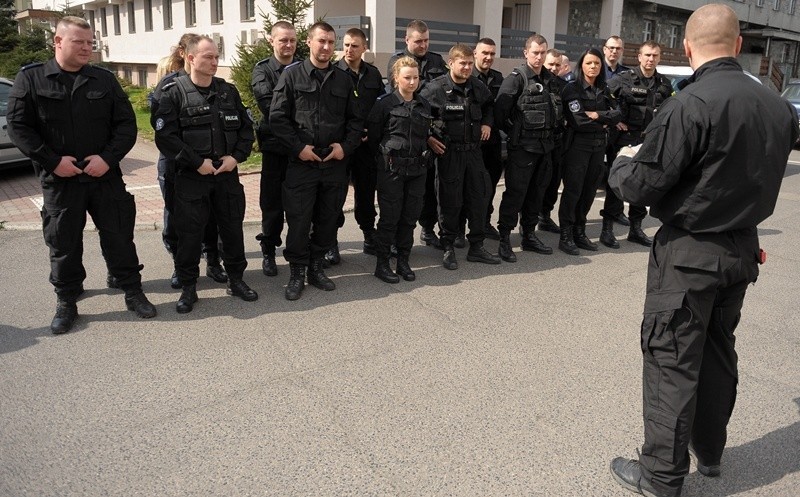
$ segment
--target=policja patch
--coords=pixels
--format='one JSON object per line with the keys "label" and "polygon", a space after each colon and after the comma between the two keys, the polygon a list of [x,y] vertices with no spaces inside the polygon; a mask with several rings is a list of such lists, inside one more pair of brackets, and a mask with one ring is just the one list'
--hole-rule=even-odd
{"label": "policja patch", "polygon": [[573,100],[568,103],[569,108],[571,112],[576,113],[580,111],[581,109],[580,102],[577,100]]}
{"label": "policja patch", "polygon": [[157,131],[161,131],[159,130],[163,129],[165,123],[163,118],[158,118],[155,123],[155,130]]}

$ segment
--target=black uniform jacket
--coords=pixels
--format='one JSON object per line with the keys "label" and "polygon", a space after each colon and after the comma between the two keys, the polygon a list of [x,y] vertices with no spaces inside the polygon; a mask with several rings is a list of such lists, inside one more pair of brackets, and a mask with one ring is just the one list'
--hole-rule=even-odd
{"label": "black uniform jacket", "polygon": [[[407,105],[399,93],[395,91],[378,99],[367,120],[368,138],[370,149],[376,156],[380,151],[380,146],[392,140],[391,149],[397,152],[398,156],[411,158],[420,157],[428,149],[427,142],[427,134],[422,140],[411,140],[412,117],[403,107]],[[419,122],[427,122],[428,134],[430,130],[431,110],[429,102],[423,97],[418,94],[414,94],[412,112]]]}
{"label": "black uniform jacket", "polygon": [[444,59],[441,55],[435,52],[428,52],[422,57],[418,57],[406,50],[395,54],[389,59],[387,72],[388,84],[388,88],[394,88],[394,81],[392,68],[397,59],[404,56],[410,57],[417,61],[419,65],[419,71],[420,81],[417,93],[430,81],[447,73],[448,69]]}
{"label": "black uniform jacket", "polygon": [[[235,86],[220,78],[213,77],[209,94],[205,99],[210,106],[213,119],[211,124],[212,148],[211,157],[201,155],[183,139],[180,118],[183,97],[177,82],[173,82],[163,88],[157,111],[152,117],[152,125],[156,131],[155,136],[156,145],[166,158],[175,161],[177,170],[197,170],[206,158],[217,159],[229,154],[240,163],[246,160],[251,153],[254,136],[252,122]],[[223,119],[220,115],[222,110],[238,114],[239,128],[235,131],[236,141],[232,145],[226,142]]]}
{"label": "black uniform jacket", "polygon": [[[576,81],[569,82],[563,89],[561,94],[567,125],[577,133],[597,133],[604,132],[606,126],[620,122],[622,116],[611,96],[608,87],[598,88],[589,84],[585,81]],[[587,110],[597,112],[599,116],[598,120],[593,120],[586,115]]]}
{"label": "black uniform jacket", "polygon": [[[494,100],[497,98],[499,91],[504,80],[502,73],[494,69],[491,69],[485,74],[475,68],[473,71],[473,75],[488,87]],[[490,138],[487,143],[500,143],[500,136],[499,129],[493,126]],[[496,117],[497,113],[496,108],[494,111],[496,127],[500,124]]]}
{"label": "black uniform jacket", "polygon": [[[449,97],[454,92],[462,99],[466,97],[473,103],[479,105],[481,112],[481,116],[479,124],[473,119],[471,123],[472,127],[485,125],[494,127],[493,101],[491,93],[487,87],[476,77],[470,76],[466,83],[468,95],[464,95],[463,90],[453,81],[449,72],[432,81],[419,93],[429,101],[434,119],[441,119],[447,102],[451,101]],[[466,129],[464,136],[446,136],[447,141],[451,141],[455,143],[479,142],[480,131],[473,129],[470,134]],[[445,135],[450,130],[444,129]]]}
{"label": "black uniform jacket", "polygon": [[[652,119],[657,108],[674,93],[669,79],[655,71],[651,78],[646,78],[642,72],[639,66],[628,71],[617,75],[608,82],[609,90],[618,103],[622,116],[622,122],[628,125],[631,131],[643,130]],[[632,108],[634,101],[637,97],[631,92],[646,90],[648,95],[639,98],[645,100],[644,105],[647,109],[643,116],[640,109]],[[641,129],[631,121],[632,113],[640,114],[636,119],[643,122]]]}
{"label": "black uniform jacket", "polygon": [[346,73],[334,66],[328,70],[321,85],[316,77],[312,73],[314,67],[309,59],[286,67],[275,88],[270,110],[270,126],[273,132],[290,152],[290,158],[296,158],[306,145],[324,148],[339,142],[347,156],[351,155],[360,144],[363,131],[363,118],[357,103],[352,80]]}
{"label": "black uniform jacket", "polygon": [[350,76],[354,85],[354,93],[357,98],[357,103],[359,107],[359,113],[365,120],[370,112],[378,97],[384,93],[384,87],[380,71],[373,65],[362,60],[358,74],[350,70],[345,60],[341,59],[336,62],[336,66]]}
{"label": "black uniform jacket", "polygon": [[[13,143],[32,160],[36,171],[42,180],[54,181],[91,181],[102,180],[109,174],[121,175],[119,163],[135,144],[137,133],[136,121],[132,106],[113,73],[105,69],[89,65],[84,66],[77,72],[71,93],[64,81],[71,76],[63,74],[54,58],[43,64],[33,64],[20,71],[10,92],[7,117],[8,131]],[[71,178],[62,178],[52,174],[63,156],[73,156],[80,160],[95,154],[100,155],[110,167],[109,173],[100,178],[78,175]]]}
{"label": "black uniform jacket", "polygon": [[734,58],[720,58],[708,62],[697,69],[685,89],[664,103],[647,129],[642,147],[633,159],[622,156],[617,158],[610,172],[609,183],[619,197],[635,205],[651,205],[651,215],[668,225],[694,233],[714,233],[755,227],[773,212],[790,151],[798,136],[798,118],[794,107],[771,90],[751,80]]}
{"label": "black uniform jacket", "polygon": [[[254,66],[251,79],[251,88],[262,116],[259,122],[257,131],[260,149],[272,153],[279,153],[284,155],[289,152],[274,135],[269,126],[269,113],[274,89],[285,67],[273,56],[259,62]],[[302,61],[294,58],[292,63]]]}

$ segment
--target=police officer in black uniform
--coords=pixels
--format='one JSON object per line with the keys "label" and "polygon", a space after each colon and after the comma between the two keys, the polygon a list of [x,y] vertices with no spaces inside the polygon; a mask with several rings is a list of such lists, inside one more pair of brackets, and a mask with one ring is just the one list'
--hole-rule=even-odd
{"label": "police officer in black uniform", "polygon": [[[622,121],[616,125],[616,132],[609,135],[609,139],[614,136],[614,143],[610,143],[607,153],[609,167],[622,146],[629,146],[641,143],[643,133],[658,108],[673,92],[669,79],[657,72],[656,68],[660,60],[661,47],[656,41],[646,41],[640,47],[638,57],[640,65],[629,71],[620,73],[613,77],[609,83],[609,89],[618,102],[622,113]],[[624,204],[611,190],[607,188],[603,208],[600,213],[603,218],[600,242],[611,248],[620,248],[613,232],[613,222],[623,214]],[[627,240],[649,247],[653,242],[641,228],[642,221],[647,213],[646,206],[629,205],[629,219],[630,228]]]}
{"label": "police officer in black uniform", "polygon": [[458,268],[453,243],[459,231],[461,207],[466,208],[469,225],[469,238],[470,246],[467,256],[468,261],[499,265],[501,259],[484,249],[486,211],[491,187],[488,173],[484,167],[480,147],[490,136],[493,123],[493,102],[490,90],[472,74],[474,59],[473,50],[459,43],[449,50],[449,73],[428,83],[419,93],[430,102],[433,116],[438,123],[436,136],[431,136],[428,140],[430,148],[439,155],[436,168],[436,181],[439,209],[440,240],[444,250],[443,267],[453,270]]}
{"label": "police officer in black uniform", "polygon": [[[499,233],[491,222],[491,217],[494,210],[493,203],[497,185],[503,173],[504,164],[502,158],[502,139],[499,127],[494,127],[491,132],[490,138],[481,146],[484,165],[489,174],[492,187],[488,203],[485,230],[485,237],[499,241]],[[495,100],[504,79],[501,72],[492,68],[496,55],[496,44],[492,38],[483,38],[478,41],[474,50],[475,64],[472,74],[488,87]],[[465,220],[467,213],[462,213]],[[464,235],[463,230],[458,236]]]}
{"label": "police officer in black uniform", "polygon": [[[162,236],[163,243],[168,252],[174,260],[177,253],[178,236],[174,221],[175,201],[174,185],[175,181],[175,162],[165,157],[163,153],[159,153],[157,164],[158,181],[164,202],[164,208]],[[149,97],[151,112],[151,116],[157,112],[163,87],[173,81],[175,77],[186,74],[185,68],[185,52],[187,43],[199,35],[192,33],[185,33],[181,38],[171,54],[159,63],[166,62],[172,71],[164,76],[156,85],[154,90]],[[218,232],[216,220],[211,212],[205,229],[201,249],[207,262],[206,275],[219,283],[226,283],[228,279],[227,274],[221,266],[218,243]],[[171,288],[180,289],[181,285],[177,275],[176,267],[170,279]]]}
{"label": "police officer in black uniform", "polygon": [[262,116],[257,128],[257,137],[262,155],[259,202],[262,215],[262,232],[256,237],[260,242],[263,257],[262,270],[266,276],[276,276],[278,272],[276,261],[276,248],[282,244],[281,235],[284,224],[284,212],[282,198],[282,184],[285,178],[289,151],[274,135],[269,125],[269,110],[273,95],[273,91],[285,67],[300,60],[295,57],[297,42],[296,29],[288,21],[277,21],[271,29],[270,42],[273,48],[273,55],[257,63],[253,69],[251,84],[253,93]]}
{"label": "police officer in black uniform", "polygon": [[[420,80],[417,61],[410,57],[401,57],[396,61],[392,71],[394,84],[398,87],[393,93],[379,97],[369,116],[367,123],[368,143],[378,157],[377,186],[380,215],[375,241],[377,261],[374,275],[387,283],[398,283],[401,276],[406,281],[415,281],[415,274],[409,264],[409,257],[413,242],[413,233],[422,205],[427,167],[431,165],[431,153],[426,143],[430,134],[432,119],[430,104],[416,92]],[[396,243],[397,255],[397,273],[392,271],[389,261],[392,243]]]}
{"label": "police officer in black uniform", "polygon": [[306,267],[310,265],[307,282],[326,291],[335,290],[335,285],[324,273],[323,256],[335,243],[338,218],[347,194],[347,161],[361,143],[363,131],[363,118],[360,114],[351,77],[331,63],[336,37],[334,29],[328,23],[318,22],[309,28],[308,39],[310,58],[285,68],[276,86],[270,110],[270,125],[274,133],[290,151],[286,177],[283,184],[283,199],[288,228],[284,257],[290,262],[290,278],[285,291],[286,300],[299,300],[305,284]]}
{"label": "police officer in black uniform", "polygon": [[[405,38],[407,49],[393,55],[389,60],[387,73],[389,81],[387,92],[393,91],[394,85],[392,78],[392,68],[397,59],[404,56],[413,57],[419,65],[420,79],[419,92],[430,81],[447,73],[448,69],[442,56],[437,53],[429,51],[429,31],[427,25],[422,20],[415,20],[408,24]],[[441,249],[442,247],[438,238],[435,233],[434,228],[437,221],[437,197],[435,183],[435,168],[428,169],[426,181],[426,188],[421,215],[419,221],[421,227],[420,240],[429,246]]]}
{"label": "police officer in black uniform", "polygon": [[651,214],[662,221],[651,250],[641,334],[643,357],[644,442],[638,461],[620,457],[611,461],[611,472],[616,481],[629,490],[657,497],[679,497],[692,452],[699,471],[704,476],[718,476],[737,387],[737,357],[734,332],[739,322],[746,289],[759,275],[758,263],[765,261],[759,248],[757,225],[773,213],[790,150],[798,137],[798,117],[793,107],[775,92],[749,79],[735,58],[741,48],[738,18],[729,6],[712,3],[693,12],[686,25],[684,47],[694,73],[685,89],[663,103],[647,130],[638,154],[627,146],[621,150],[608,179],[617,195],[633,204],[651,206]]}
{"label": "police officer in black uniform", "polygon": [[558,210],[560,230],[559,249],[570,255],[579,255],[578,247],[596,252],[598,248],[587,236],[585,231],[587,216],[595,197],[602,175],[607,139],[606,127],[615,125],[622,117],[606,85],[602,57],[598,49],[590,48],[581,55],[575,68],[576,80],[568,83],[562,92],[562,98],[567,127],[564,143],[565,153],[563,157],[563,190]]}
{"label": "police officer in black uniform", "polygon": [[515,227],[521,212],[522,218],[522,249],[544,254],[552,254],[552,248],[545,245],[534,233],[545,189],[549,182],[552,168],[551,154],[555,146],[555,131],[560,128],[562,112],[559,94],[562,87],[560,78],[548,71],[543,65],[548,48],[546,39],[536,33],[528,38],[524,52],[527,63],[514,69],[505,80],[498,95],[495,106],[495,116],[498,124],[503,125],[507,133],[509,155],[506,167],[506,188],[501,201],[499,227],[500,236],[499,255],[506,262],[517,262],[509,240],[510,233]]}
{"label": "police officer in black uniform", "polygon": [[[377,214],[375,208],[376,186],[376,166],[375,157],[368,144],[364,142],[358,147],[348,163],[351,181],[354,188],[354,216],[364,236],[363,253],[375,255],[374,241],[375,221]],[[366,34],[360,28],[350,28],[343,37],[343,57],[336,62],[336,66],[352,77],[360,113],[365,119],[369,114],[378,97],[385,92],[380,71],[373,65],[361,59],[367,48]],[[337,264],[341,261],[337,241],[324,258],[331,264]],[[337,227],[342,228],[345,219],[344,212],[341,212]]]}
{"label": "police officer in black uniform", "polygon": [[152,118],[157,146],[167,158],[174,160],[177,172],[175,180],[176,204],[175,220],[179,237],[176,261],[182,292],[176,306],[178,313],[190,313],[198,299],[196,289],[200,248],[204,228],[208,221],[209,213],[213,212],[218,223],[223,250],[223,260],[229,277],[228,294],[240,297],[246,301],[255,301],[259,297],[242,279],[247,263],[245,256],[242,226],[245,207],[244,190],[238,179],[238,163],[246,160],[251,151],[254,138],[252,122],[235,87],[215,76],[219,55],[216,45],[208,36],[199,36],[187,43],[188,74],[179,77],[163,88],[158,109]]}
{"label": "police officer in black uniform", "polygon": [[57,335],[69,331],[78,315],[76,301],[82,290],[86,273],[82,262],[84,230],[87,210],[99,232],[100,243],[110,274],[124,291],[126,307],[144,319],[156,316],[156,310],[141,290],[141,268],[133,240],[135,205],[133,196],[126,191],[119,163],[135,144],[137,129],[132,106],[113,74],[106,70],[88,64],[92,49],[92,33],[90,25],[82,18],[68,16],[59,20],[54,38],[55,58],[43,64],[32,64],[19,72],[9,95],[7,119],[9,135],[13,143],[31,159],[42,186],[43,200],[42,215],[44,239],[50,250],[51,271],[50,279],[57,295],[57,308],[50,330]]}

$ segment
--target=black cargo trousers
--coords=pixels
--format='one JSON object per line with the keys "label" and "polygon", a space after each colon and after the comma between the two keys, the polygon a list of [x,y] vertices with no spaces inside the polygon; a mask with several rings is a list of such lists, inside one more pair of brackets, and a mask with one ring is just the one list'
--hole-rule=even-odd
{"label": "black cargo trousers", "polygon": [[717,464],[722,456],[727,436],[726,428],[734,406],[738,379],[734,332],[738,323],[747,285],[757,280],[759,243],[756,228],[719,233],[695,234],[665,225],[657,232],[650,255],[644,313],[641,329],[641,344],[643,355],[643,409],[645,438],[640,457],[642,476],[665,495],[678,495],[689,468],[688,444],[692,443],[698,456],[708,464]]}
{"label": "black cargo trousers", "polygon": [[245,210],[245,200],[244,189],[238,179],[238,170],[209,178],[190,171],[178,173],[175,178],[175,212],[176,230],[178,234],[178,248],[176,256],[176,270],[181,286],[195,285],[199,275],[199,263],[202,243],[205,236],[205,229],[212,213],[216,221],[222,246],[222,255],[225,269],[232,280],[241,280],[247,265],[243,236],[243,222]]}
{"label": "black cargo trousers", "polygon": [[448,143],[444,154],[437,159],[435,182],[438,204],[438,215],[440,230],[439,236],[444,247],[452,246],[460,228],[460,216],[462,207],[466,213],[469,229],[468,239],[471,244],[481,244],[485,238],[486,215],[491,189],[491,180],[489,174],[484,166],[480,143]]}

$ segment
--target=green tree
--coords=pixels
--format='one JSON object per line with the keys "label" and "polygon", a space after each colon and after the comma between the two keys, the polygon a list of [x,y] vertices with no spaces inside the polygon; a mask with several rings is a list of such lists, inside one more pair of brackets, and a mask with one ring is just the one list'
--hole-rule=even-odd
{"label": "green tree", "polygon": [[[252,72],[256,63],[273,55],[273,46],[264,39],[260,39],[257,43],[250,45],[237,43],[237,52],[236,63],[232,66],[231,77],[241,95],[243,102],[251,111],[256,121],[260,119],[261,115],[252,92],[251,83]],[[310,25],[306,24],[305,13],[313,4],[313,0],[270,0],[274,16],[260,12],[260,16],[263,18],[263,30],[269,37],[274,23],[280,20],[289,22],[296,28],[298,42],[296,56],[303,59],[308,56],[308,47],[305,42]]]}
{"label": "green tree", "polygon": [[18,24],[14,17],[16,13],[13,0],[0,0],[0,52],[3,56],[0,60],[0,75],[13,79],[22,66],[35,62],[43,62],[52,57],[53,53],[46,43],[50,33],[40,27],[34,27],[25,30],[20,34],[18,28]]}

